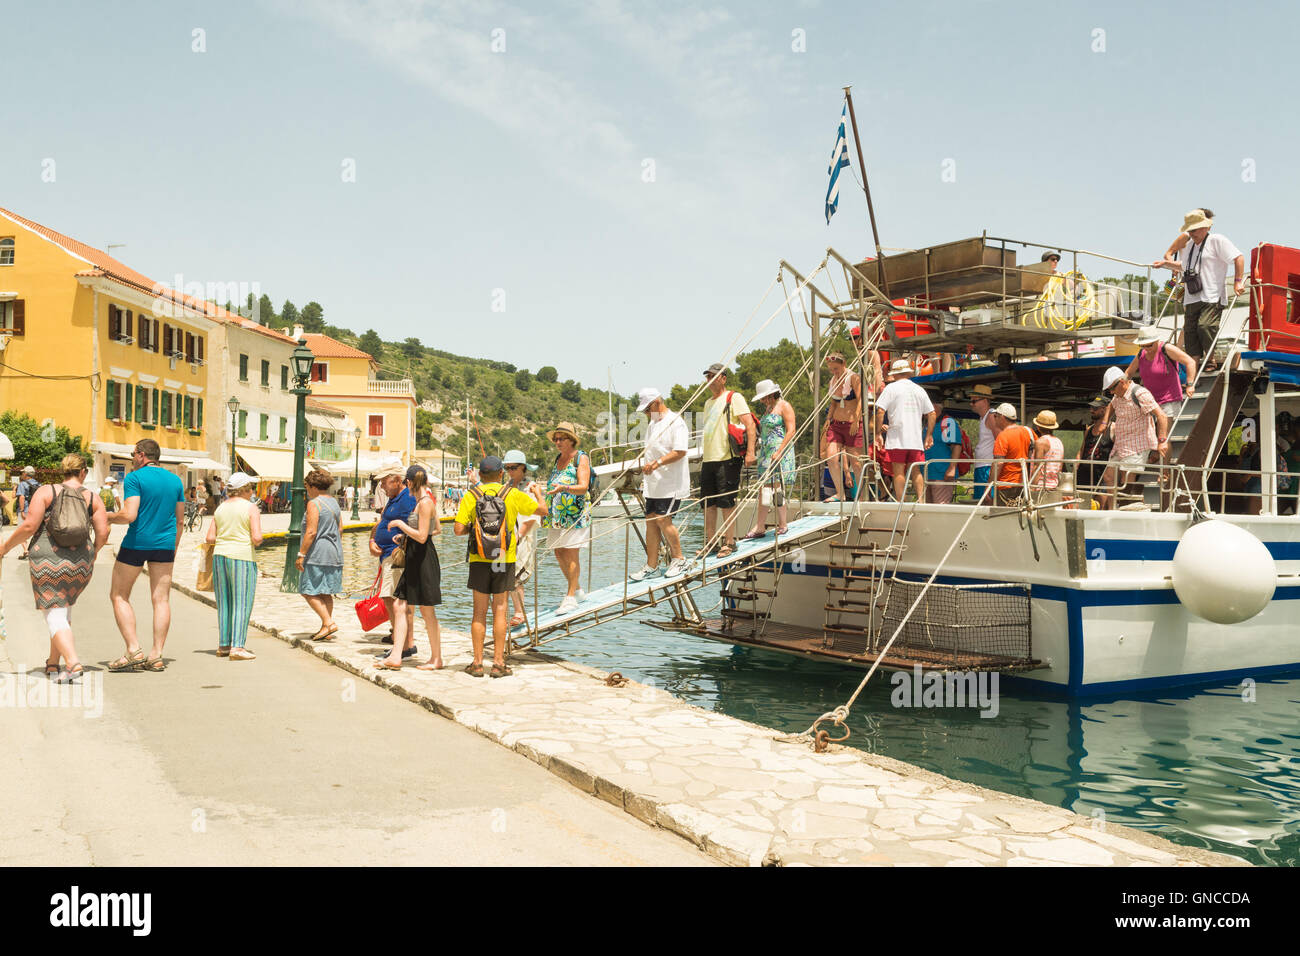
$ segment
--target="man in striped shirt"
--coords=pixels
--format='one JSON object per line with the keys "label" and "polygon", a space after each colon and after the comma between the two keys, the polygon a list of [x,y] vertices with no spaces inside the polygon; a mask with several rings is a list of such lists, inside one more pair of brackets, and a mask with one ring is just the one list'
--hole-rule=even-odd
{"label": "man in striped shirt", "polygon": [[[1111,367],[1104,373],[1103,390],[1111,395],[1110,411],[1114,422],[1114,443],[1102,484],[1112,489],[1110,494],[1098,497],[1102,509],[1113,507],[1116,483],[1126,485],[1143,471],[1152,450],[1158,450],[1162,458],[1169,454],[1168,433],[1169,421],[1149,390],[1130,381],[1118,367]],[[1124,477],[1117,482],[1120,474]]]}

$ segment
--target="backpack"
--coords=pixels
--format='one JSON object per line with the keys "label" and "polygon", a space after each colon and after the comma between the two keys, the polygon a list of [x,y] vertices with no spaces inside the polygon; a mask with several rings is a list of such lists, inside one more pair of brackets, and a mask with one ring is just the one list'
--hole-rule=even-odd
{"label": "backpack", "polygon": [[469,490],[476,502],[473,530],[468,543],[468,553],[494,562],[503,561],[509,550],[512,531],[506,521],[506,498],[512,488],[504,481],[496,494],[486,495],[479,484]]}
{"label": "backpack", "polygon": [[52,487],[54,496],[46,518],[48,535],[55,544],[65,548],[76,548],[84,546],[88,541],[91,527],[90,520],[90,509],[81,493],[82,489],[74,489],[60,485]]}
{"label": "backpack", "polygon": [[727,421],[726,427],[728,438],[728,445],[731,452],[731,457],[744,457],[748,451],[747,431],[743,422],[747,418],[753,421],[756,433],[758,429],[757,417],[751,412],[741,418],[741,424],[733,423],[731,413],[731,402],[735,391],[727,391],[725,399],[725,410]]}

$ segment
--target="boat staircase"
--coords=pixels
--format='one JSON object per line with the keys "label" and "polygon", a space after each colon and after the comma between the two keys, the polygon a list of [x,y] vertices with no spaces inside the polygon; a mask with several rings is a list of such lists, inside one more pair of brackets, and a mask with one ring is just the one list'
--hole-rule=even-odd
{"label": "boat staircase", "polygon": [[849,540],[830,543],[831,556],[824,608],[823,643],[825,647],[855,654],[864,654],[878,649],[883,613],[888,604],[892,582],[896,579],[899,562],[906,549],[906,538],[913,511],[900,529],[898,521],[889,527],[867,525],[865,517],[850,531]]}

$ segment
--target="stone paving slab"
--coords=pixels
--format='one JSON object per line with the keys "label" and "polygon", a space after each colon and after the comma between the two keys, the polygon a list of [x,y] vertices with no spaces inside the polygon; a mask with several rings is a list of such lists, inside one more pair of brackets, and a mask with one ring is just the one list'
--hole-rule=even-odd
{"label": "stone paving slab", "polygon": [[[536,652],[512,655],[513,677],[477,680],[463,670],[472,658],[468,634],[442,630],[443,671],[379,671],[372,664],[384,650],[377,635],[364,635],[349,604],[337,601],[338,640],[320,645],[306,640],[320,623],[301,597],[279,593],[277,579],[261,577],[253,617],[255,626],[526,756],[584,792],[614,804],[647,823],[679,834],[718,860],[732,865],[1121,866],[1248,866],[1235,857],[1177,845],[1153,835],[1093,820],[1060,808],[970,785],[882,756],[841,747],[816,755],[808,745],[783,742],[779,732],[688,705],[664,691],[631,682],[621,687],[607,686],[603,672]],[[195,591],[198,538],[186,539],[176,561],[175,587],[210,605],[213,595]],[[417,614],[417,639],[423,652],[428,642]]]}

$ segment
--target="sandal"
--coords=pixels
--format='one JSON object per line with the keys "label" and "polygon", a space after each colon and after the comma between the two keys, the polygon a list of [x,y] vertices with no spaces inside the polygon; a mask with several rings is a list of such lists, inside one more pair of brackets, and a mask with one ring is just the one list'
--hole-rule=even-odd
{"label": "sandal", "polygon": [[502,665],[493,664],[490,671],[491,678],[499,678],[513,675],[513,671],[508,664],[500,664]]}
{"label": "sandal", "polygon": [[61,670],[59,663],[51,663],[47,661],[44,667],[44,672],[46,677],[56,676],[60,674]]}
{"label": "sandal", "polygon": [[216,652],[216,657],[226,657],[230,656],[231,652],[231,647],[225,646],[227,647],[219,647]]}
{"label": "sandal", "polygon": [[120,672],[131,671],[143,665],[147,658],[146,652],[141,648],[137,648],[136,652],[129,652],[118,659],[107,664],[109,671]]}
{"label": "sandal", "polygon": [[464,669],[471,677],[481,678],[486,676],[486,672],[481,664],[471,664]]}
{"label": "sandal", "polygon": [[396,664],[390,663],[386,657],[383,657],[376,660],[374,666],[379,669],[396,670],[400,671],[402,668],[402,663],[400,662]]}
{"label": "sandal", "polygon": [[736,550],[734,546],[730,545],[725,545],[716,551],[715,556],[719,559],[724,559],[734,554]]}
{"label": "sandal", "polygon": [[781,526],[776,529],[776,535],[784,535],[788,533],[788,526]]}
{"label": "sandal", "polygon": [[437,658],[438,663],[436,665],[431,661],[416,665],[416,669],[426,671],[441,670],[444,666],[440,658]]}
{"label": "sandal", "polygon": [[513,616],[508,622],[508,628],[513,629],[526,623],[526,617],[521,613]]}
{"label": "sandal", "polygon": [[165,670],[167,666],[165,660],[161,657],[156,658],[148,657],[137,665],[142,670],[154,672],[161,672]]}
{"label": "sandal", "polygon": [[742,538],[741,540],[755,540],[766,536],[766,529],[761,531],[753,530]]}
{"label": "sandal", "polygon": [[255,660],[256,656],[253,652],[249,651],[245,648],[232,648],[229,653],[229,658],[233,661],[244,661]]}
{"label": "sandal", "polygon": [[78,680],[82,675],[84,671],[84,666],[78,662],[57,678],[59,683],[70,684]]}
{"label": "sandal", "polygon": [[328,627],[323,627],[311,636],[310,640],[318,642],[330,641],[333,640],[338,631],[338,624],[333,624]]}

